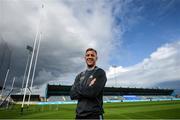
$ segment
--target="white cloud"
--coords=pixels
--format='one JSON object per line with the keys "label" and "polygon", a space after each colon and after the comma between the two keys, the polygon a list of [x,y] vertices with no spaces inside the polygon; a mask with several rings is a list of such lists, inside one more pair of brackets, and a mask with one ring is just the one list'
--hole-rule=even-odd
{"label": "white cloud", "polygon": [[150,57],[151,57],[152,60],[156,60],[165,59],[174,55],[175,54],[177,54],[178,50],[174,47],[168,45],[170,44],[167,44],[163,47],[161,47],[157,49],[157,52],[152,53]]}
{"label": "white cloud", "polygon": [[121,74],[130,70],[126,69],[128,68],[124,68],[121,66],[116,67],[118,66],[110,66],[108,71],[107,72],[108,79],[109,78],[117,77],[118,74]]}
{"label": "white cloud", "polygon": [[[107,73],[109,80],[107,86],[112,86],[131,87],[158,87],[163,83],[173,81],[179,81],[180,83],[180,50],[179,52],[180,45],[180,41],[173,43],[169,43],[162,46],[152,53],[149,58],[145,58],[141,63],[136,64],[136,65],[125,68],[121,67],[122,66],[112,69],[111,67]],[[120,71],[115,73],[114,71]],[[117,74],[115,75],[111,74],[113,73]],[[120,70],[117,69],[121,68],[120,69]],[[116,69],[118,70],[113,70]],[[114,84],[117,83],[116,85]]]}

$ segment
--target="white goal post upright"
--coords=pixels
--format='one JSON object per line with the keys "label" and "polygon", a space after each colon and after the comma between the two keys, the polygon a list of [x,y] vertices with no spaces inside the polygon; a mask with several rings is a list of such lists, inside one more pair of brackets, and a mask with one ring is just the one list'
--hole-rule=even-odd
{"label": "white goal post upright", "polygon": [[40,37],[38,42],[37,51],[35,58],[34,69],[33,68],[33,73],[31,81],[30,92],[28,99],[28,107],[29,105],[29,104],[31,96],[33,83],[36,69],[37,61],[38,58],[40,45],[41,41],[42,33],[40,33]]}

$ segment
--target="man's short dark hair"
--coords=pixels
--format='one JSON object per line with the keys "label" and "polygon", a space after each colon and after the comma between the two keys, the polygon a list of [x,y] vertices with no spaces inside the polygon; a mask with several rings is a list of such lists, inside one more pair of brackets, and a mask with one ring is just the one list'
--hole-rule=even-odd
{"label": "man's short dark hair", "polygon": [[97,51],[96,50],[92,48],[88,48],[86,51],[86,53],[89,51],[94,51],[96,54],[97,56]]}

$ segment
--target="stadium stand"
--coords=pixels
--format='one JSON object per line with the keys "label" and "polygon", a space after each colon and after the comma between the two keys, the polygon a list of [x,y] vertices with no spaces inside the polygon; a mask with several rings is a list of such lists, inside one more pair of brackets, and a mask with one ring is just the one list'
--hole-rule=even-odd
{"label": "stadium stand", "polygon": [[104,95],[122,95],[120,96],[127,95],[170,95],[172,94],[174,90],[172,89],[158,89],[142,88],[117,88],[109,87],[105,87],[104,91]]}
{"label": "stadium stand", "polygon": [[[176,98],[171,94],[175,91],[172,89],[159,89],[141,88],[119,88],[109,87],[105,87],[104,92],[103,100],[106,102],[112,102],[110,101],[116,102],[141,101],[150,101],[167,100],[171,100]],[[48,83],[46,90],[46,95],[47,101],[53,102],[54,101],[59,102],[57,101],[67,102],[71,101],[70,96],[69,98],[69,93],[71,86],[61,85],[49,85]]]}
{"label": "stadium stand", "polygon": [[[172,89],[158,89],[142,88],[119,88],[109,87],[105,87],[104,91],[104,95],[106,96],[110,95],[108,96],[115,96],[119,95],[117,96],[130,95],[136,95],[147,96],[154,95],[152,96],[157,95],[155,96],[160,95],[170,95],[172,94],[174,90]],[[69,96],[69,93],[71,86],[53,85],[49,85],[48,83],[46,90],[47,88],[46,93],[46,97],[48,98],[50,96],[55,96],[64,95]]]}
{"label": "stadium stand", "polygon": [[[23,95],[12,95],[10,96],[14,102],[21,102],[23,99]],[[40,95],[31,95],[31,97],[30,101],[32,102],[32,101],[36,102],[41,101]],[[28,101],[28,96],[30,95],[26,95],[26,97],[25,101]]]}

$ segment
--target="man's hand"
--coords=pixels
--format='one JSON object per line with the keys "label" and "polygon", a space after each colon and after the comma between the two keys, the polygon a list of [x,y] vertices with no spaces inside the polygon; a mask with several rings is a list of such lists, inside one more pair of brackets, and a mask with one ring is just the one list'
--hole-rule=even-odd
{"label": "man's hand", "polygon": [[95,78],[90,82],[89,86],[91,86],[95,84],[96,78]]}

